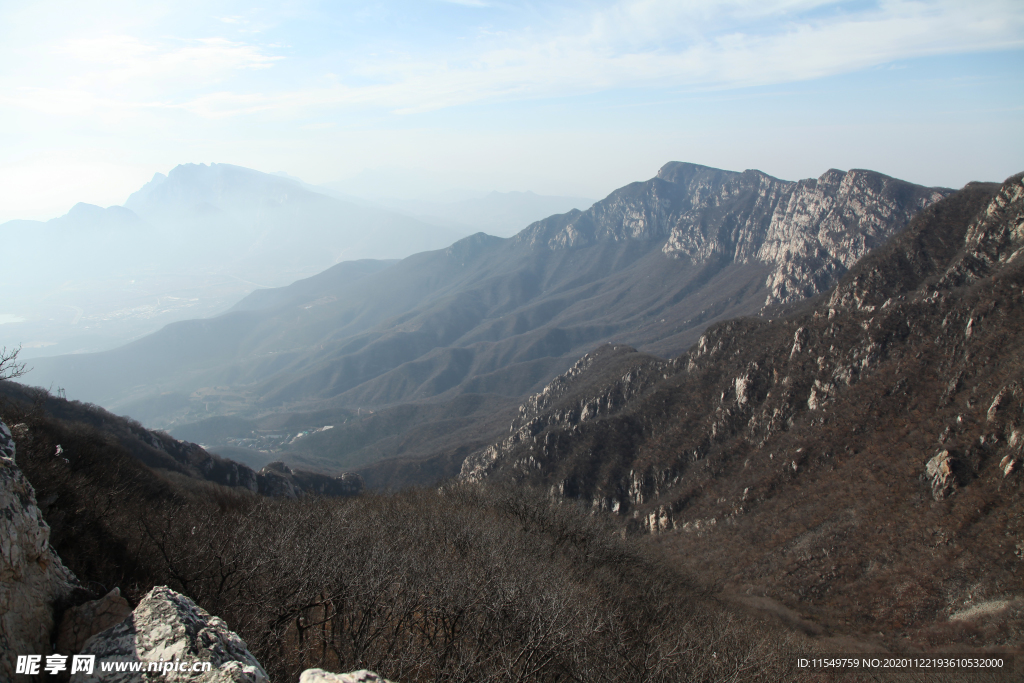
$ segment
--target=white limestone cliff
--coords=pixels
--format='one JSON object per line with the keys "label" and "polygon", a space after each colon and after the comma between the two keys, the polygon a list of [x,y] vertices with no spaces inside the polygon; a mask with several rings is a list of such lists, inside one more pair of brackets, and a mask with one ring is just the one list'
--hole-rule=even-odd
{"label": "white limestone cliff", "polygon": [[49,529],[37,504],[34,490],[15,463],[16,447],[10,429],[0,421],[0,680],[13,681],[17,655],[50,654],[50,640],[54,627],[54,607],[74,590],[78,582],[49,545]]}

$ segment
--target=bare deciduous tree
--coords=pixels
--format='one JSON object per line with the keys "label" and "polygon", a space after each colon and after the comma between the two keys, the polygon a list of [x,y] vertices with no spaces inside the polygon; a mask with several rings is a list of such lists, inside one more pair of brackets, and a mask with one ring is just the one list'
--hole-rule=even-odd
{"label": "bare deciduous tree", "polygon": [[5,346],[0,349],[0,380],[7,380],[16,378],[26,374],[29,370],[24,362],[18,362],[17,358],[21,350],[20,344],[18,347],[10,350]]}

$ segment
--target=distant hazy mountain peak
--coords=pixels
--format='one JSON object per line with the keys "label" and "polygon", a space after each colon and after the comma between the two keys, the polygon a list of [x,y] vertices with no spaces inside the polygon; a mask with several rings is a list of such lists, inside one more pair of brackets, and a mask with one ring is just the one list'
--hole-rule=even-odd
{"label": "distant hazy mountain peak", "polygon": [[51,225],[75,232],[93,232],[99,230],[113,230],[138,228],[145,225],[141,218],[131,210],[121,206],[112,206],[105,208],[91,204],[79,202],[65,215],[46,222]]}
{"label": "distant hazy mountain peak", "polygon": [[66,216],[77,216],[91,214],[104,211],[103,207],[85,202],[78,202],[70,209]]}

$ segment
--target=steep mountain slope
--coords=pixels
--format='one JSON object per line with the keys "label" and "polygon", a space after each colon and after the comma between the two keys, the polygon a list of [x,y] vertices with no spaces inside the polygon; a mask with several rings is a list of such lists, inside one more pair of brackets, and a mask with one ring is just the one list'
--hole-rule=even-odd
{"label": "steep mountain slope", "polygon": [[[1024,173],[999,186],[974,184],[919,213],[906,231],[859,262],[827,297],[820,297],[802,313],[775,320],[740,319],[710,327],[689,352],[668,362],[619,347],[589,355],[522,406],[505,439],[469,456],[461,468],[464,480],[507,478],[548,487],[552,494],[579,499],[622,516],[634,529],[656,534],[685,563],[750,601],[780,601],[802,613],[819,632],[857,631],[911,637],[919,643],[1019,644],[1024,638],[1024,599],[1020,579],[1024,554],[1024,491],[1020,471],[1024,453]],[[602,355],[615,357],[614,363],[595,364]]]}
{"label": "steep mountain slope", "polygon": [[[950,191],[924,188],[866,171],[830,171],[817,181],[785,182],[754,171],[736,173],[671,162],[653,180],[624,187],[584,212],[575,211],[534,223],[509,241],[478,233],[444,250],[417,254],[380,271],[352,279],[334,276],[351,265],[340,264],[314,281],[296,284],[288,294],[260,294],[221,318],[177,324],[114,352],[37,363],[37,375],[72,392],[148,420],[192,420],[217,414],[255,415],[269,411],[380,407],[409,401],[448,400],[462,394],[496,394],[514,399],[543,384],[587,350],[606,341],[626,342],[656,353],[678,353],[694,341],[707,324],[821,292],[869,249],[903,228],[913,214]],[[177,397],[175,410],[165,410],[170,396]]]}
{"label": "steep mountain slope", "polygon": [[[141,471],[153,470],[178,477],[177,482],[204,481],[270,496],[296,498],[308,493],[333,496],[357,494],[364,486],[358,475],[348,473],[333,477],[307,471],[294,471],[280,463],[271,463],[257,471],[247,465],[209,453],[198,444],[175,439],[165,432],[147,430],[135,421],[113,415],[98,407],[62,398],[9,381],[0,381],[0,420],[9,422],[23,450],[29,449],[37,460],[49,461],[50,474],[60,477],[67,465],[74,471],[85,461],[91,461],[90,468],[116,471],[118,460],[131,459],[130,469]],[[62,502],[58,507],[68,516],[74,517],[74,507]]]}

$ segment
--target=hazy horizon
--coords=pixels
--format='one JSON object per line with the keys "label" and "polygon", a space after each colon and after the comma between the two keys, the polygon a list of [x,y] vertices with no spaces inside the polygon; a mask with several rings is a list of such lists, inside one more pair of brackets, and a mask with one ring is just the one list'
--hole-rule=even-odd
{"label": "hazy horizon", "polygon": [[9,134],[0,157],[0,222],[18,218],[44,220],[62,215],[78,202],[107,206],[119,204],[149,179],[182,163],[229,163],[270,173],[285,172],[317,185],[376,176],[395,198],[413,199],[428,180],[432,190],[531,191],[539,194],[599,198],[630,182],[651,178],[663,163],[676,159],[740,172],[751,167],[785,180],[816,177],[829,168],[866,168],[920,184],[958,187],[971,180],[1001,180],[1018,170],[1024,143],[1015,131],[1024,113],[1024,6],[1013,2],[868,2],[684,3],[659,0],[543,4],[463,0],[416,3],[293,3],[263,9],[232,1],[199,4],[106,2],[86,7],[43,2],[1,9],[0,125]]}

